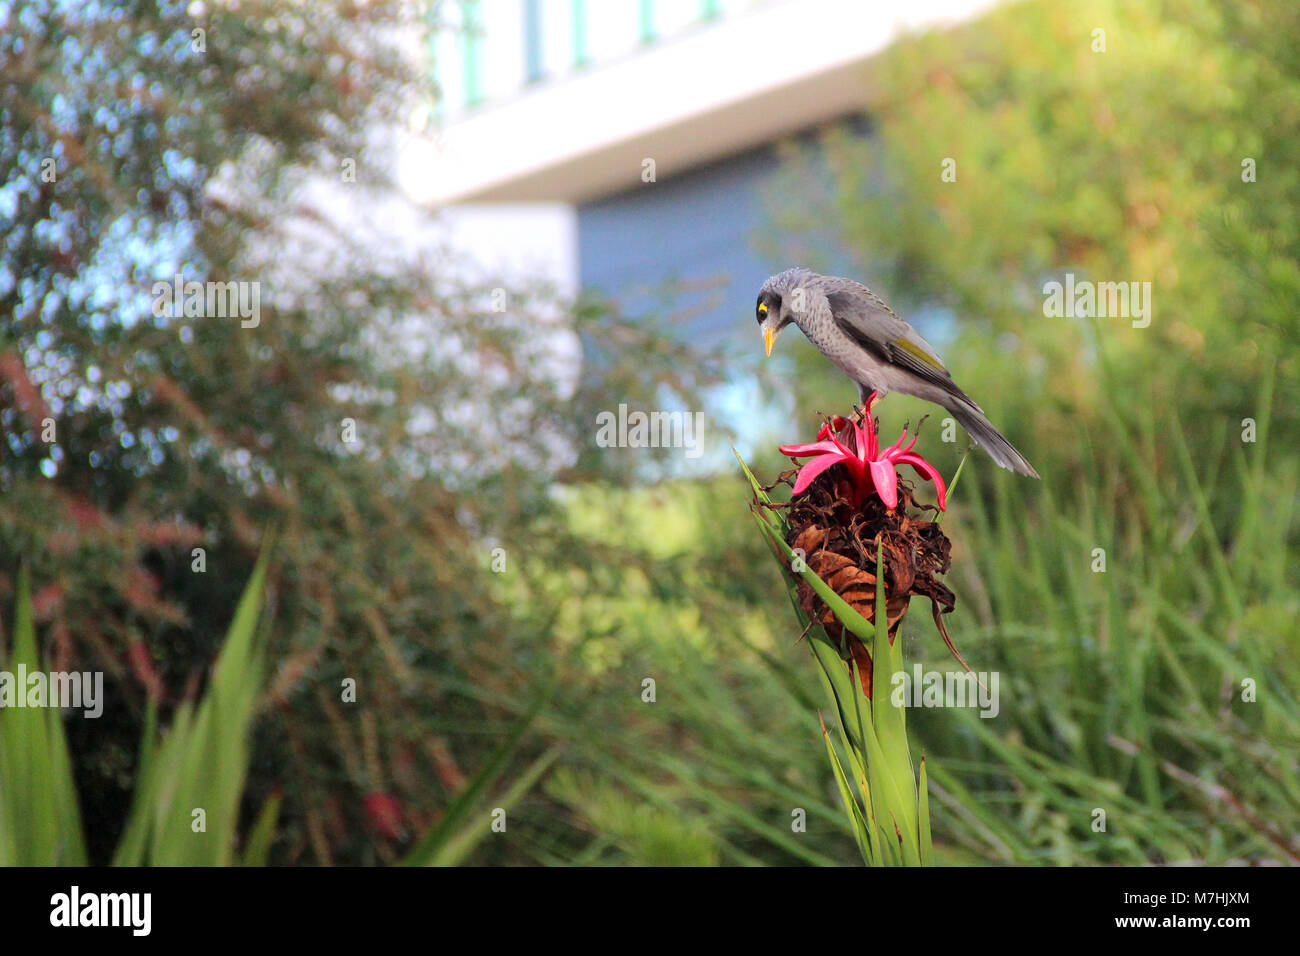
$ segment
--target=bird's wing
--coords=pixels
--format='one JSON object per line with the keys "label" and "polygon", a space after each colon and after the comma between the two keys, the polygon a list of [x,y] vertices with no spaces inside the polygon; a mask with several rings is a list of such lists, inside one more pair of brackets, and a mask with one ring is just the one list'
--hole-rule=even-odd
{"label": "bird's wing", "polygon": [[960,398],[973,406],[974,402],[958,387],[932,347],[905,321],[898,316],[869,288],[853,280],[826,276],[826,295],[836,324],[857,343],[885,361],[902,368]]}

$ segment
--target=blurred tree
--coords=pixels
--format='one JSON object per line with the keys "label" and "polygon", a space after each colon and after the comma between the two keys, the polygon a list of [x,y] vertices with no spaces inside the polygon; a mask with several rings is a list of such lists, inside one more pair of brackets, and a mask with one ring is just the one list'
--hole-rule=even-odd
{"label": "blurred tree", "polygon": [[[1300,173],[1287,159],[1300,145],[1300,14],[1294,4],[1269,0],[1224,4],[1195,0],[1099,0],[1080,4],[1014,3],[963,26],[900,40],[875,65],[878,94],[868,138],[835,129],[814,149],[792,150],[788,176],[774,192],[773,214],[794,246],[806,235],[831,233],[855,252],[862,277],[908,318],[951,318],[957,340],[943,351],[956,377],[1036,464],[1050,454],[1058,475],[1079,468],[1078,425],[1096,421],[1102,388],[1133,409],[1162,395],[1224,427],[1269,413],[1257,406],[1257,383],[1278,362],[1274,428],[1294,436],[1300,421],[1300,329],[1294,303],[1300,291],[1300,225],[1291,213]],[[1136,328],[1127,317],[1056,318],[1044,314],[1046,282],[1150,282],[1150,325]],[[825,405],[824,374],[809,355],[804,398]]]}
{"label": "blurred tree", "polygon": [[[0,362],[0,598],[11,599],[18,560],[30,564],[48,653],[56,666],[106,670],[110,696],[103,720],[70,722],[92,859],[103,861],[120,834],[146,696],[173,703],[201,682],[268,528],[276,535],[269,627],[278,664],[252,772],[251,805],[275,786],[287,791],[280,860],[360,862],[395,859],[394,841],[423,831],[492,743],[500,714],[464,688],[483,670],[522,694],[540,667],[542,632],[521,632],[486,595],[493,549],[505,530],[536,558],[552,546],[519,530],[549,513],[551,481],[628,470],[617,457],[590,455],[596,409],[693,390],[701,372],[676,346],[601,308],[566,309],[551,291],[472,279],[426,239],[428,213],[407,205],[388,179],[395,133],[432,93],[401,41],[423,29],[407,1],[213,4],[0,0]],[[161,286],[184,282],[233,282],[259,310],[246,316],[178,313],[158,307]],[[389,219],[412,222],[405,246],[359,222]],[[444,726],[473,729],[453,743],[428,731],[435,713]],[[598,363],[584,360],[581,343],[604,345]],[[555,567],[583,560],[554,546]],[[343,697],[346,680],[355,680],[355,705]],[[350,202],[363,216],[339,217]]]}

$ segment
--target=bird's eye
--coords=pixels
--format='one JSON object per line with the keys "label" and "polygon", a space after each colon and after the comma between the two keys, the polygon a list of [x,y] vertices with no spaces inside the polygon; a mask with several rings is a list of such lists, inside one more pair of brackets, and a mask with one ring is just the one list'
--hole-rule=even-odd
{"label": "bird's eye", "polygon": [[757,312],[759,316],[767,316],[769,309],[767,303],[762,302],[757,305]]}

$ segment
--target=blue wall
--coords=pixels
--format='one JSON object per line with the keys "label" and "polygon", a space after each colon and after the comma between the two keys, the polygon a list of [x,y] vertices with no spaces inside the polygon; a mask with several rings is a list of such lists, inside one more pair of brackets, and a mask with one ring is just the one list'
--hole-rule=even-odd
{"label": "blue wall", "polygon": [[[670,328],[702,347],[752,350],[758,340],[753,310],[759,288],[768,276],[796,264],[852,276],[855,269],[833,236],[800,236],[797,246],[817,249],[817,262],[773,261],[772,251],[792,246],[777,236],[760,235],[771,227],[769,204],[781,200],[776,194],[779,163],[774,146],[753,150],[578,207],[579,278],[583,287],[612,295],[628,314],[664,313],[666,303],[672,306],[669,314],[681,316]],[[865,123],[851,118],[847,123],[861,135],[866,135]],[[683,291],[667,299],[664,292],[666,282]]]}
{"label": "blue wall", "polygon": [[777,160],[769,148],[731,158],[612,197],[578,207],[579,276],[583,287],[610,294],[631,314],[662,310],[664,282],[690,285],[690,291],[672,298],[673,314],[688,312],[672,329],[705,347],[757,340],[752,310],[761,283],[775,269],[756,254],[752,241],[763,222],[761,192],[777,169]]}

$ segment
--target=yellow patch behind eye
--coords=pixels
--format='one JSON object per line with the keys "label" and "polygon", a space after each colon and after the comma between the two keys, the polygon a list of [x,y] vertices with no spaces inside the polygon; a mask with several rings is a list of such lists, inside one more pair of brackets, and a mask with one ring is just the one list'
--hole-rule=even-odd
{"label": "yellow patch behind eye", "polygon": [[763,315],[765,315],[768,313],[769,309],[768,305],[765,303],[761,303],[758,307],[758,312]]}

